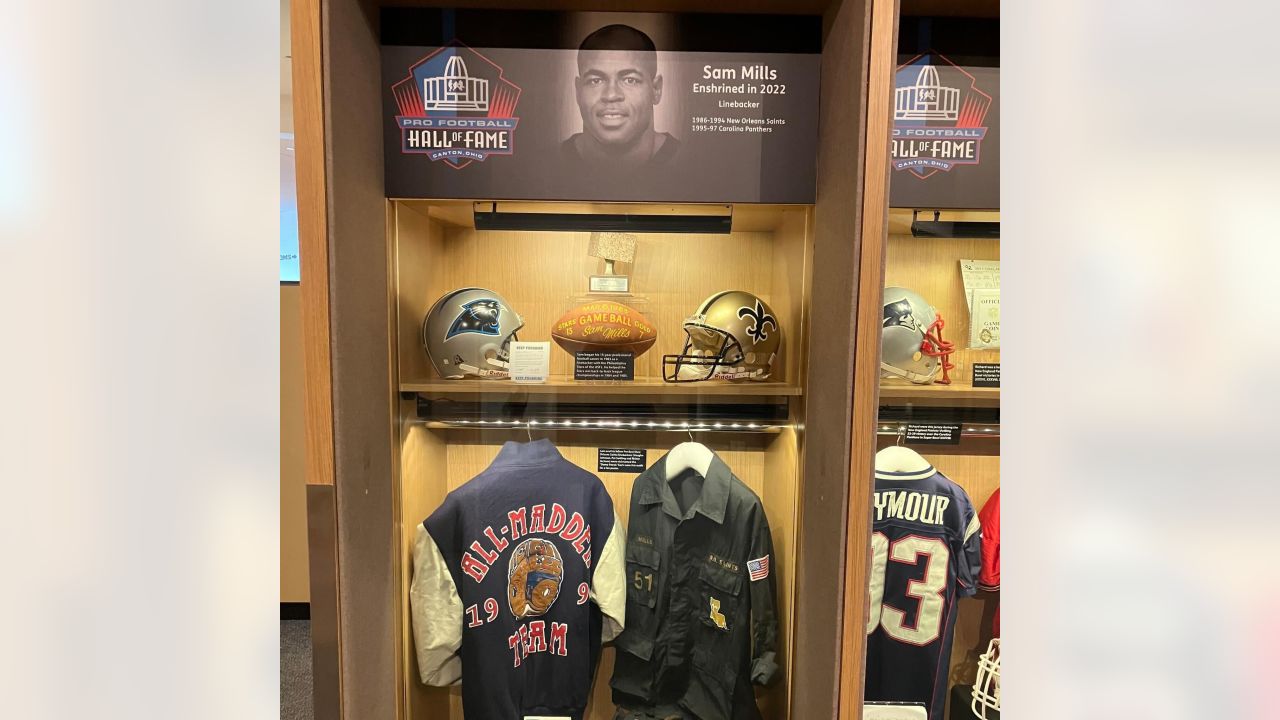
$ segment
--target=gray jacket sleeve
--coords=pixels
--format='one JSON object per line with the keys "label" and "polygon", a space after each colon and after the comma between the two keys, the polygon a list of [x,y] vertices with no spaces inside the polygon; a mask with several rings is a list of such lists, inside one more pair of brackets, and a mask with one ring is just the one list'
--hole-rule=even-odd
{"label": "gray jacket sleeve", "polygon": [[413,553],[413,575],[410,593],[411,618],[420,677],[423,683],[435,686],[444,686],[459,682],[461,675],[461,659],[458,653],[461,645],[464,609],[452,577],[436,544],[424,526],[419,523]]}
{"label": "gray jacket sleeve", "polygon": [[615,514],[612,530],[599,556],[599,560],[594,572],[591,591],[591,596],[603,614],[602,640],[608,642],[615,638],[625,627],[626,588],[625,571],[625,541],[626,533],[620,518]]}

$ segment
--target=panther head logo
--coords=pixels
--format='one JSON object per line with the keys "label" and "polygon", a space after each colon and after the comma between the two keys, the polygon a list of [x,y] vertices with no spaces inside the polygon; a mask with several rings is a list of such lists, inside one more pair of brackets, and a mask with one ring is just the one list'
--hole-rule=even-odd
{"label": "panther head logo", "polygon": [[737,314],[740,319],[751,318],[752,324],[747,329],[748,334],[754,342],[759,343],[766,339],[769,335],[767,328],[771,327],[776,330],[778,326],[774,317],[766,311],[760,300],[756,300],[754,309],[746,306],[739,308]]}
{"label": "panther head logo", "polygon": [[495,336],[499,335],[499,319],[501,311],[501,305],[496,299],[482,298],[465,303],[461,307],[461,311],[452,323],[446,335],[446,340],[460,334],[473,333]]}

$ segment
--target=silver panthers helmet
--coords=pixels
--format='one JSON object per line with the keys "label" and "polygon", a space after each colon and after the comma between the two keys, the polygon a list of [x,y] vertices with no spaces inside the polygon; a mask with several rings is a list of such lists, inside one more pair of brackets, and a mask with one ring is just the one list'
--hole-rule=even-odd
{"label": "silver panthers helmet", "polygon": [[435,369],[443,378],[456,379],[470,375],[486,379],[504,379],[509,377],[509,345],[523,325],[523,319],[494,291],[478,288],[466,288],[452,291],[435,302],[423,322],[422,335],[423,345]]}
{"label": "silver panthers helmet", "polygon": [[938,384],[950,384],[948,371],[955,366],[948,359],[954,349],[953,344],[942,339],[943,318],[923,297],[913,291],[898,287],[887,287],[883,295],[883,323],[881,368],[883,376],[902,377],[914,383],[925,384],[933,382],[940,369],[943,375]]}

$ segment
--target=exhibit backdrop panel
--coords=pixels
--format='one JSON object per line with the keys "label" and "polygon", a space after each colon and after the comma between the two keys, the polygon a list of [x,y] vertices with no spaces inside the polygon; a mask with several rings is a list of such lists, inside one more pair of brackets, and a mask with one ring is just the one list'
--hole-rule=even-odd
{"label": "exhibit backdrop panel", "polygon": [[382,43],[383,125],[387,196],[395,198],[436,198],[799,203],[814,203],[820,58],[820,23],[818,17],[673,15],[648,13],[523,13],[416,9],[384,10]]}

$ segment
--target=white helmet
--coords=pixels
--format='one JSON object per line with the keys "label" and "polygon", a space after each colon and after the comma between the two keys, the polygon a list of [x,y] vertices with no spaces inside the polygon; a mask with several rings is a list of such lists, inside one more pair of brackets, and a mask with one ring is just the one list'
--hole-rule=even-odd
{"label": "white helmet", "polygon": [[950,384],[948,371],[954,367],[948,358],[954,349],[952,343],[942,340],[943,318],[923,297],[913,291],[898,287],[887,287],[883,295],[882,375],[902,377],[920,385],[932,382],[940,369],[943,375],[938,384]]}
{"label": "white helmet", "polygon": [[978,661],[978,671],[971,702],[971,709],[976,717],[984,720],[988,718],[987,709],[994,710],[998,714],[991,717],[997,717],[1001,708],[1000,695],[1000,657],[999,650],[1000,638],[994,638],[990,641],[987,651],[981,655]]}
{"label": "white helmet", "polygon": [[433,305],[423,322],[422,341],[427,354],[438,373],[444,378],[455,379],[470,375],[486,379],[504,379],[509,377],[509,345],[523,325],[523,319],[495,292],[479,288],[464,288],[447,293]]}

